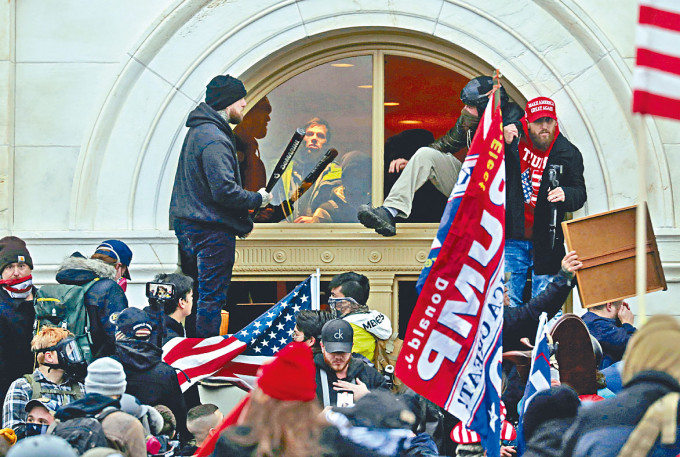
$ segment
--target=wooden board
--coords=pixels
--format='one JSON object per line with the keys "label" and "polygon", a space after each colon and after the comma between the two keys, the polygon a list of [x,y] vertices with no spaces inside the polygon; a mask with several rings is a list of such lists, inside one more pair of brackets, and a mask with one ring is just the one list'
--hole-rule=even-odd
{"label": "wooden board", "polygon": [[[572,220],[561,222],[568,251],[575,250],[583,264],[583,268],[576,273],[579,294],[582,306],[586,308],[613,301],[625,299],[636,295],[635,267],[636,231],[635,227],[636,205]],[[667,287],[650,218],[647,210],[647,244],[646,248],[647,258],[647,292],[666,290]]]}

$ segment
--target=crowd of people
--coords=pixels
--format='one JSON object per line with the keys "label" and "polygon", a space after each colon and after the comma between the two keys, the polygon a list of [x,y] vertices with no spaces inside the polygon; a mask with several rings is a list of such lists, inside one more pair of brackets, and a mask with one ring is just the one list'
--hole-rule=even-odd
{"label": "crowd of people", "polygon": [[[230,125],[242,122],[246,91],[239,79],[219,75],[208,84],[205,101],[190,114],[169,210],[180,247],[183,273],[159,274],[148,289],[148,307],[129,306],[125,293],[133,252],[120,240],[103,241],[89,258],[77,251],[65,259],[56,276],[57,284],[37,288],[32,282],[33,259],[24,241],[11,235],[0,240],[0,394],[3,402],[0,456],[257,456],[482,456],[491,450],[483,448],[480,437],[444,410],[397,381],[392,366],[378,363],[380,351],[395,334],[388,316],[369,308],[370,285],[367,276],[352,271],[336,275],[328,284],[328,309],[298,311],[289,343],[259,369],[254,387],[232,411],[220,411],[215,404],[202,404],[194,387],[182,393],[177,376],[188,376],[162,361],[162,345],[179,336],[211,337],[218,335],[235,256],[235,241],[252,231],[254,213],[276,198],[265,187],[261,168],[248,175],[241,168],[244,157],[257,163],[262,132],[252,125],[243,125],[238,142]],[[503,399],[500,456],[676,456],[680,451],[680,323],[672,316],[654,316],[638,330],[628,303],[616,301],[591,308],[581,317],[564,316],[584,329],[585,338],[571,345],[555,329],[550,387],[524,399],[527,340],[534,340],[543,312],[549,319],[558,314],[576,283],[575,272],[584,266],[575,252],[565,252],[560,224],[566,212],[581,209],[586,199],[582,157],[578,149],[559,132],[555,102],[543,96],[529,101],[524,111],[499,88],[507,153],[506,281],[503,336]],[[396,219],[410,217],[415,192],[429,181],[444,196],[451,192],[461,170],[460,151],[470,145],[494,84],[490,77],[472,79],[460,94],[465,106],[455,126],[436,142],[421,134],[415,154],[395,156],[388,170],[401,173],[381,207],[361,206],[357,220],[387,237],[396,234]],[[361,153],[349,153],[340,167],[330,163],[318,182],[331,199],[313,209],[315,192],[301,201],[293,222],[309,222],[351,212],[344,204],[355,204],[367,195],[346,170],[366,171]],[[315,117],[305,127],[305,149],[283,178],[284,192],[310,169],[331,135],[329,124]],[[573,382],[574,363],[581,374],[597,380],[596,390]],[[268,100],[258,105],[257,114],[267,123],[271,109]],[[246,181],[260,187],[258,191],[247,190]]]}

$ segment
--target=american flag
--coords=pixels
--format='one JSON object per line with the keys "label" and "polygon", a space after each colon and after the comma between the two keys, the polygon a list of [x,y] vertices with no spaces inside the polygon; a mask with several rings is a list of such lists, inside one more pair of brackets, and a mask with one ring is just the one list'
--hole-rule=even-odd
{"label": "american flag", "polygon": [[312,275],[300,284],[282,300],[236,334],[206,338],[174,338],[163,346],[163,360],[178,370],[179,386],[185,391],[196,382],[212,375],[223,381],[229,381],[249,391],[254,384],[259,367],[270,360],[279,350],[292,341],[295,323],[295,314],[304,309],[319,309],[319,275]]}
{"label": "american flag", "polygon": [[633,76],[633,112],[661,116],[680,120],[680,3],[676,0],[640,0],[639,17],[636,39],[637,52],[636,65]]}
{"label": "american flag", "polygon": [[527,168],[521,175],[522,188],[523,192],[524,202],[528,204],[531,200],[532,192],[533,194],[532,184],[529,178],[530,168]]}

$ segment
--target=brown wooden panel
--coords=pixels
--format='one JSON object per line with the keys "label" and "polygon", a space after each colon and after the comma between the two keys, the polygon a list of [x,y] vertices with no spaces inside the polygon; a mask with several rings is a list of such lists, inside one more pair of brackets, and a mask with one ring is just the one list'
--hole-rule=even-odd
{"label": "brown wooden panel", "polygon": [[[579,296],[584,307],[590,307],[616,300],[628,298],[636,295],[635,266],[635,252],[636,232],[635,228],[636,206],[631,206],[572,220],[562,222],[563,229],[568,250],[575,250],[584,266],[577,274]],[[666,283],[650,218],[647,210],[647,292],[667,289]]]}

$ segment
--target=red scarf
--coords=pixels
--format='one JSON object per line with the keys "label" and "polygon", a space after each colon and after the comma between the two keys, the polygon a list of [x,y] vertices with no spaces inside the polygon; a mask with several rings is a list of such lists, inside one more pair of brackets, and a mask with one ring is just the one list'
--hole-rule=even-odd
{"label": "red scarf", "polygon": [[527,122],[524,117],[521,121],[524,133],[519,142],[518,149],[519,149],[520,169],[524,201],[525,239],[531,239],[533,234],[534,216],[534,211],[536,204],[538,192],[541,184],[543,173],[545,169],[551,149],[559,133],[559,127],[556,121],[555,126],[555,134],[552,142],[546,151],[542,151],[534,146],[529,136]]}
{"label": "red scarf", "polygon": [[32,275],[28,275],[28,276],[20,278],[16,278],[4,280],[0,280],[0,286],[5,289],[12,298],[26,298],[29,296],[33,286]]}

